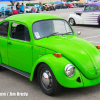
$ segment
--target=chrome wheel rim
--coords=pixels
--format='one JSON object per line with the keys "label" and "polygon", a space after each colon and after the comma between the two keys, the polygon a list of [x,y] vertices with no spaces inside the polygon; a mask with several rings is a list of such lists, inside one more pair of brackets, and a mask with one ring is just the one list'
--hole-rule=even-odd
{"label": "chrome wheel rim", "polygon": [[40,76],[42,85],[46,90],[50,90],[52,86],[52,76],[49,70],[45,69],[44,68],[41,72]]}
{"label": "chrome wheel rim", "polygon": [[71,17],[70,22],[71,23],[69,24],[74,25],[74,21]]}

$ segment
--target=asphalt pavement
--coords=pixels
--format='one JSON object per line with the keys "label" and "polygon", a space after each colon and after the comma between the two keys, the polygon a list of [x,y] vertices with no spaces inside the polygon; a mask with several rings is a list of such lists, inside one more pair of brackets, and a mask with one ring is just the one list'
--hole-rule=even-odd
{"label": "asphalt pavement", "polygon": [[[4,69],[4,70],[0,72],[0,100],[100,100],[100,84],[95,86],[83,88],[72,89],[68,88],[63,88],[59,94],[55,96],[48,96],[43,93],[38,85],[37,79],[34,79],[32,82],[28,79],[18,74],[6,69]],[[81,33],[80,37],[85,39],[89,41],[95,45],[100,45],[100,27],[98,26],[79,25],[78,25],[74,26],[72,26],[76,33],[79,31],[81,31]],[[40,13],[46,13],[56,15],[66,19],[67,20],[69,14],[74,13],[74,11],[84,9],[82,8],[72,8],[68,9],[61,9],[54,11],[44,11]],[[2,20],[1,18],[0,20]]]}

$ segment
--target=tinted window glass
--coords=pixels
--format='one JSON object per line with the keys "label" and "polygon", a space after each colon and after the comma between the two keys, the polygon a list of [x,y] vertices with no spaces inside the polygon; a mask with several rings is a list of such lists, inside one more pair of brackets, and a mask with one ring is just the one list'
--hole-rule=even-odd
{"label": "tinted window glass", "polygon": [[85,11],[93,11],[93,6],[89,5],[90,6],[86,6]]}
{"label": "tinted window glass", "polygon": [[25,26],[21,24],[17,23],[12,23],[11,26],[11,35],[10,33],[11,38],[12,38],[25,41],[30,41],[30,37],[28,28]]}
{"label": "tinted window glass", "polygon": [[94,10],[99,10],[99,7],[95,5],[94,6]]}
{"label": "tinted window glass", "polygon": [[9,22],[5,22],[1,24],[0,27],[0,36],[7,37],[8,33]]}

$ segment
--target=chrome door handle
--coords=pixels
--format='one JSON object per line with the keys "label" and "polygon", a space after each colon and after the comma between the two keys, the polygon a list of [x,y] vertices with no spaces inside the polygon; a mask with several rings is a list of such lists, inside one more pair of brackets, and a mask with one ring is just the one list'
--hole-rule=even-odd
{"label": "chrome door handle", "polygon": [[10,42],[8,42],[6,43],[12,45],[12,43]]}

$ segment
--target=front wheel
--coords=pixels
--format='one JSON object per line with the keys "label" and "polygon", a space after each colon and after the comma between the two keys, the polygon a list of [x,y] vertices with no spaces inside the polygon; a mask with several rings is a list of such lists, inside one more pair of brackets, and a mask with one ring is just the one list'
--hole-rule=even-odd
{"label": "front wheel", "polygon": [[75,21],[72,17],[71,19],[70,17],[69,22],[72,26],[75,25]]}
{"label": "front wheel", "polygon": [[60,92],[61,88],[61,86],[57,81],[49,66],[48,65],[43,63],[43,64],[40,65],[38,69],[37,76],[38,76],[38,80],[40,87],[45,94],[50,95],[54,95]]}

